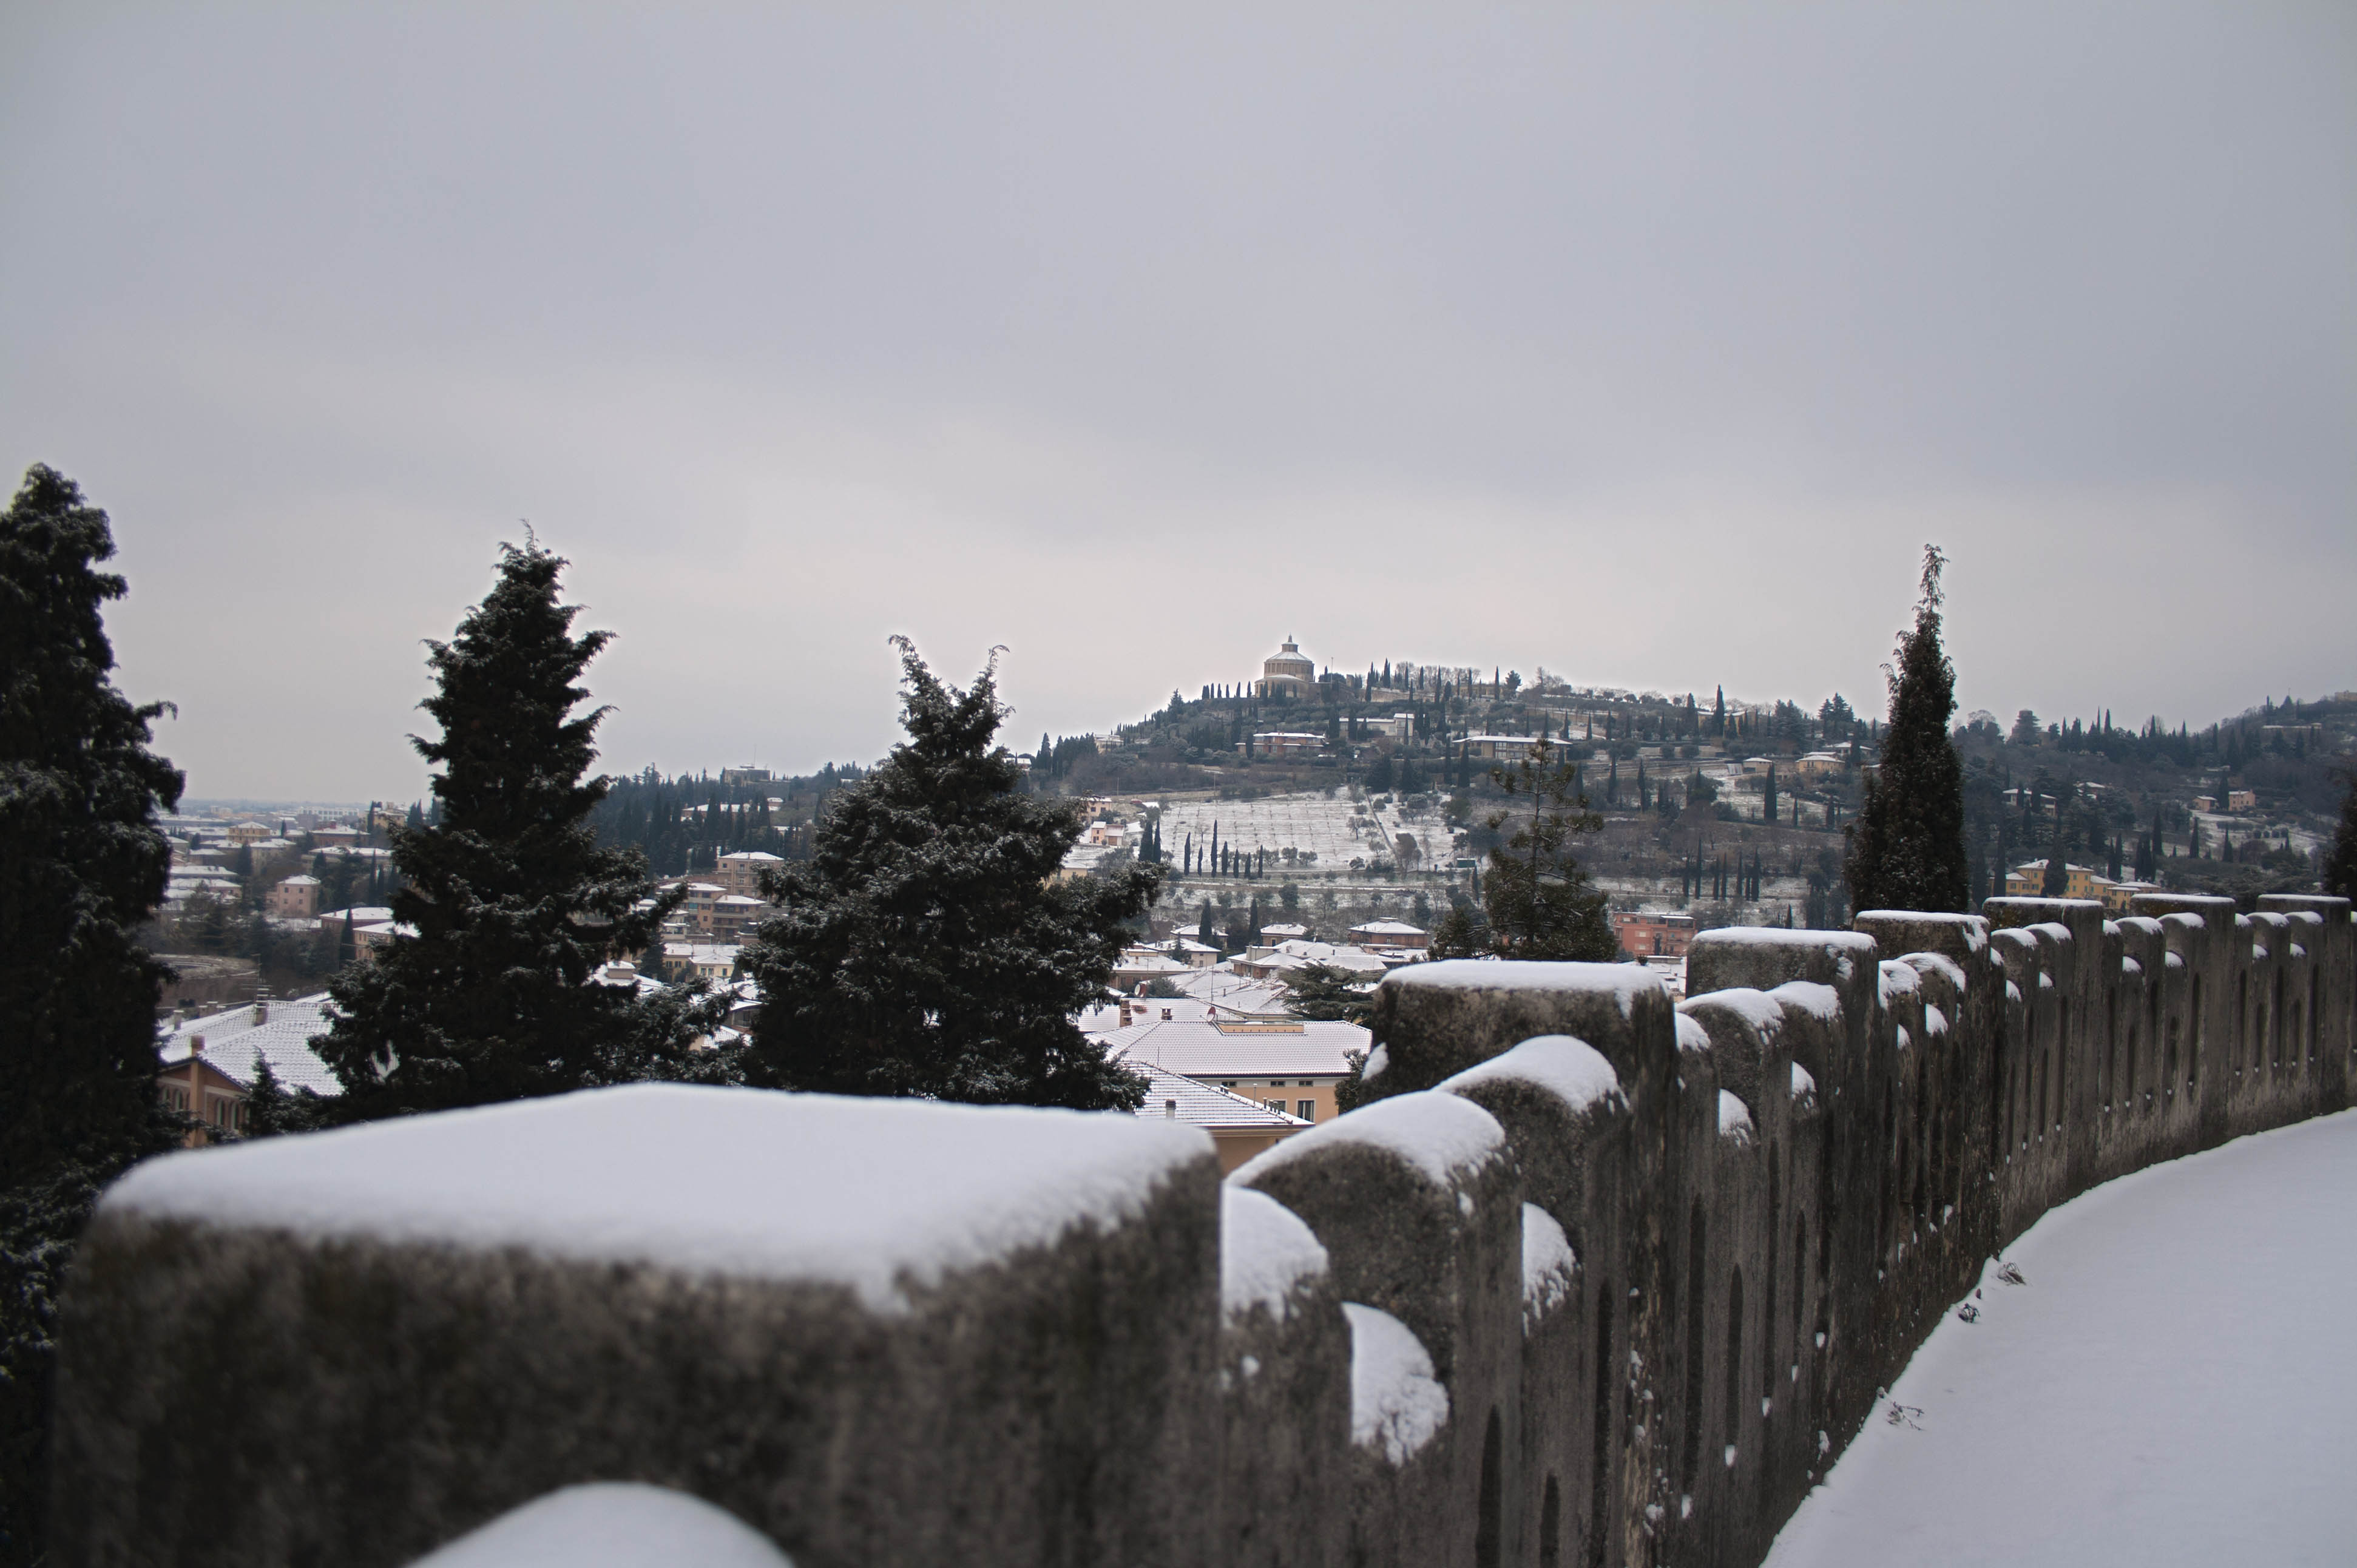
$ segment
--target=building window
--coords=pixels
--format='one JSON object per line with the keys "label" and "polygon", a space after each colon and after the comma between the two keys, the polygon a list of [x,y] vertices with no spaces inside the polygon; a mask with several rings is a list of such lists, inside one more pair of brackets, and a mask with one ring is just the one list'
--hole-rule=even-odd
{"label": "building window", "polygon": [[1299,1119],[1308,1122],[1314,1122],[1316,1114],[1316,1102],[1312,1100],[1304,1099],[1297,1101],[1296,1113]]}
{"label": "building window", "polygon": [[1286,1103],[1282,1098],[1265,1101],[1266,1108],[1281,1114],[1286,1111]]}

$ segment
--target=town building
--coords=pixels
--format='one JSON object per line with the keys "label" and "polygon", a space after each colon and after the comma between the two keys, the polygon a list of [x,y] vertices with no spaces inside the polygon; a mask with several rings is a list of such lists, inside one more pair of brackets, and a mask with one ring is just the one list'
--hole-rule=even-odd
{"label": "town building", "polygon": [[1253,755],[1261,757],[1316,757],[1324,754],[1328,738],[1322,734],[1311,732],[1269,731],[1254,733],[1247,743],[1240,743],[1238,749],[1242,752],[1248,744]]}
{"label": "town building", "polygon": [[1518,762],[1526,757],[1537,744],[1539,737],[1524,736],[1469,735],[1459,743],[1465,756],[1474,759],[1504,762]]}
{"label": "town building", "polygon": [[306,875],[297,875],[285,879],[271,887],[265,897],[265,911],[272,917],[282,918],[317,918],[322,886],[318,879]]}
{"label": "town building", "polygon": [[1216,1088],[1230,1090],[1309,1123],[1336,1116],[1335,1088],[1351,1071],[1350,1056],[1371,1049],[1372,1035],[1364,1026],[1345,1022],[1290,1019],[1243,1019],[1209,1022],[1161,1021],[1157,1018],[1103,1036],[1112,1056],[1135,1065],[1164,1069]]}
{"label": "town building", "polygon": [[726,983],[734,977],[741,950],[739,944],[667,940],[662,944],[662,980],[683,983],[699,980],[715,983]]}
{"label": "town building", "polygon": [[1351,928],[1349,934],[1356,945],[1362,948],[1419,952],[1428,950],[1431,937],[1426,930],[1408,923],[1391,920],[1375,920]]}
{"label": "town building", "polygon": [[[2104,900],[2115,884],[2094,869],[2066,862],[2064,888],[2060,896],[2071,898]],[[2043,897],[2048,861],[2042,858],[2016,867],[2007,873],[2005,892],[2007,897]]]}
{"label": "town building", "polygon": [[759,882],[764,872],[785,865],[782,857],[764,851],[737,851],[718,856],[713,874],[706,879],[718,885],[727,895],[758,898],[763,894]]}
{"label": "town building", "polygon": [[1641,958],[1659,956],[1683,960],[1687,955],[1696,931],[1695,918],[1684,914],[1636,911],[1612,911],[1609,917],[1623,953]]}
{"label": "town building", "polygon": [[1284,1139],[1306,1129],[1312,1123],[1280,1108],[1274,1101],[1265,1103],[1232,1090],[1209,1085],[1140,1059],[1128,1063],[1147,1077],[1147,1095],[1135,1114],[1146,1120],[1167,1120],[1199,1127],[1211,1135],[1223,1176]]}
{"label": "town building", "polygon": [[[307,1091],[330,1097],[341,1093],[341,1082],[310,1047],[310,1039],[326,1032],[328,994],[324,993],[279,1002],[261,995],[250,1005],[175,1023],[159,1041],[158,1092],[167,1107],[192,1114],[210,1127],[235,1133],[247,1127],[244,1106],[265,1060],[278,1084],[288,1092]],[[205,1133],[194,1133],[191,1145],[209,1141]]]}

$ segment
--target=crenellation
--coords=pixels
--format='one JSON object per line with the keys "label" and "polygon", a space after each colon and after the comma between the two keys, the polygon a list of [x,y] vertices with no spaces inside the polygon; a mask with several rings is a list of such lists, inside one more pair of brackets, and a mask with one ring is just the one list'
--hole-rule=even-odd
{"label": "crenellation", "polygon": [[[1975,1286],[1984,1263],[2057,1202],[2144,1165],[2349,1104],[2357,929],[2345,900],[2276,897],[2247,917],[2220,900],[2148,894],[2115,919],[2089,900],[1994,899],[1980,917],[1871,911],[1853,932],[1704,932],[1689,955],[1695,993],[1677,1005],[1638,967],[1436,962],[1385,980],[1375,1010],[1387,1066],[1367,1080],[1368,1103],[1244,1165],[1207,1205],[1211,1155],[1191,1153],[1136,1212],[1104,1208],[1053,1246],[960,1273],[885,1318],[845,1296],[640,1264],[624,1279],[520,1252],[309,1238],[101,1208],[67,1305],[61,1438],[62,1561],[226,1560],[148,1509],[111,1515],[96,1499],[129,1494],[145,1455],[235,1453],[240,1475],[326,1465],[304,1491],[214,1490],[205,1538],[240,1541],[240,1561],[284,1564],[332,1540],[352,1563],[393,1563],[540,1490],[630,1475],[727,1506],[816,1568],[934,1561],[951,1539],[974,1563],[1106,1561],[1341,1568],[1343,1564],[1752,1564],[1935,1323]],[[414,1498],[408,1544],[353,1544],[361,1460],[350,1431],[438,1433],[368,1454],[369,1495]],[[1013,1462],[1031,1489],[991,1490],[996,1532],[963,1530],[953,1500]],[[481,1343],[453,1371],[407,1326],[463,1319]],[[1030,1432],[1013,1455],[956,1433]],[[1222,1229],[1216,1294],[1201,1262],[1212,1222]],[[230,1448],[213,1412],[239,1388]],[[637,1353],[642,1374],[595,1370]],[[575,1432],[590,1391],[599,1424]]]}

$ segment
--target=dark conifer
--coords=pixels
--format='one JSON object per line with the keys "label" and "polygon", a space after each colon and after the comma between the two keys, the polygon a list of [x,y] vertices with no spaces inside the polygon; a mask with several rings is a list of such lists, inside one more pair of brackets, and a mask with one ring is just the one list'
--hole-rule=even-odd
{"label": "dark conifer", "polygon": [[1505,958],[1606,962],[1617,958],[1620,945],[1607,918],[1605,895],[1592,887],[1572,848],[1576,835],[1601,831],[1603,821],[1579,791],[1577,765],[1556,761],[1553,746],[1542,738],[1517,767],[1492,769],[1491,779],[1511,803],[1487,820],[1491,832],[1512,831],[1490,852],[1484,897],[1493,950]]}
{"label": "dark conifer", "polygon": [[1297,972],[1288,983],[1286,1007],[1292,1015],[1308,1020],[1362,1022],[1373,1005],[1371,993],[1346,972],[1324,964],[1312,964]]}
{"label": "dark conifer", "polygon": [[2337,834],[2324,860],[2321,881],[2323,892],[2357,900],[2357,769],[2344,774],[2345,791]]}
{"label": "dark conifer", "polygon": [[556,602],[564,561],[529,540],[524,549],[503,545],[497,583],[447,643],[427,643],[436,692],[420,703],[442,728],[439,739],[411,738],[419,754],[442,769],[430,780],[437,815],[422,830],[392,825],[393,864],[407,884],[391,900],[395,920],[408,929],[330,983],[336,1015],[317,1047],[345,1088],[327,1112],[339,1122],[513,1100],[639,1079],[726,1077],[726,1056],[690,1049],[717,1009],[640,998],[634,987],[589,983],[602,961],[643,953],[681,895],[656,896],[640,849],[599,847],[587,818],[610,784],[586,777],[604,708],[572,716],[589,693],[576,682],[612,634],[569,635],[578,607]]}
{"label": "dark conifer", "polygon": [[114,553],[108,519],[64,476],[36,465],[0,519],[0,1063],[8,1087],[0,1096],[0,1564],[39,1560],[48,1503],[47,1447],[57,1295],[70,1255],[99,1190],[135,1160],[169,1146],[183,1124],[159,1108],[155,1011],[170,970],[135,944],[133,932],[163,898],[169,853],[155,815],[178,804],[183,776],[146,746],[161,703],[135,707],[114,686],[102,607],[127,591],[123,577],[93,569]]}
{"label": "dark conifer", "polygon": [[1941,573],[1945,559],[1936,546],[1926,545],[1915,627],[1899,639],[1896,665],[1889,679],[1890,718],[1877,774],[1868,779],[1858,819],[1851,830],[1845,871],[1853,909],[1893,908],[1932,912],[1964,911],[1968,895],[1968,866],[1964,845],[1962,771],[1947,727],[1954,708],[1954,671],[1941,644]]}
{"label": "dark conifer", "polygon": [[1080,1108],[1135,1108],[1143,1085],[1082,1036],[1071,1018],[1103,993],[1129,923],[1149,908],[1161,878],[1158,867],[1135,866],[1111,875],[1060,880],[1056,875],[1082,824],[1075,805],[1020,794],[1016,761],[992,740],[1007,711],[996,699],[995,659],[963,693],[937,680],[907,639],[898,638],[907,690],[902,722],[909,736],[877,770],[836,796],[813,836],[813,859],[768,873],[765,890],[782,908],[747,949],[747,965],[764,992],[752,1065],[759,1079],[789,1089]]}

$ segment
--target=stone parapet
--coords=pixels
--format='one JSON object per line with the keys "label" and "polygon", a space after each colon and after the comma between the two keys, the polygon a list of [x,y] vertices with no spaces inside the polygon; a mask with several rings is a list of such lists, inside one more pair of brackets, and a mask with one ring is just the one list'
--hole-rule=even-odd
{"label": "stone parapet", "polygon": [[2345,900],[2273,897],[2246,917],[2219,900],[2147,895],[2117,919],[2087,901],[2004,898],[1973,917],[1873,910],[1850,932],[1702,932],[1678,1005],[1640,967],[1441,962],[1394,972],[1380,987],[1361,1108],[1297,1136],[1218,1183],[1207,1142],[1149,1121],[715,1091],[630,1090],[188,1155],[143,1165],[104,1200],[70,1283],[60,1366],[60,1563],[404,1563],[544,1495],[587,1482],[643,1482],[714,1504],[813,1568],[931,1563],[1721,1565],[1753,1564],[1933,1325],[1974,1287],[1986,1260],[2056,1203],[2129,1170],[2351,1102],[2357,933]]}

